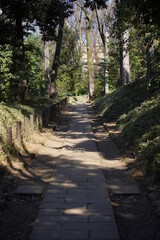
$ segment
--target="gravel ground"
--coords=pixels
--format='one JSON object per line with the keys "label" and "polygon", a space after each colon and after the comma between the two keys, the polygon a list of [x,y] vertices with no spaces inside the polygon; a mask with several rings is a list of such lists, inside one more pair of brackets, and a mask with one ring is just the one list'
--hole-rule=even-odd
{"label": "gravel ground", "polygon": [[17,196],[13,195],[9,197],[8,197],[3,208],[0,212],[0,239],[3,240],[28,240],[29,238],[30,232],[32,228],[32,225],[38,213],[41,196],[34,195],[30,196],[25,195],[23,196]]}
{"label": "gravel ground", "polygon": [[121,239],[122,240],[159,240],[160,238],[160,220],[154,213],[155,209],[154,208],[148,200],[143,194],[139,194],[141,195],[121,196],[116,196],[112,195],[111,198],[117,224],[118,224],[118,228]]}

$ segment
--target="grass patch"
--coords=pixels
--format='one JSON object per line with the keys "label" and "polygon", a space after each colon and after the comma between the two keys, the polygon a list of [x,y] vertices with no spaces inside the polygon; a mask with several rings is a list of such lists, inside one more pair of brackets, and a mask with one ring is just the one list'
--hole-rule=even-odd
{"label": "grass patch", "polygon": [[147,88],[147,84],[145,80],[139,80],[134,83],[114,91],[108,95],[101,98],[95,103],[95,106],[99,112],[101,112],[105,118],[109,121],[116,121],[122,135],[128,144],[133,150],[138,158],[143,160],[146,167],[147,173],[153,175],[157,178],[160,178],[160,92],[153,92]]}
{"label": "grass patch", "polygon": [[[24,104],[16,103],[3,103],[5,102],[0,103],[0,176],[3,175],[2,173],[7,171],[2,171],[6,169],[7,169],[8,160],[9,156],[14,161],[15,156],[19,158],[19,154],[25,153],[26,151],[25,145],[31,140],[33,134],[29,134],[27,138],[24,134],[24,117],[28,117],[28,125],[30,129],[30,114],[35,115],[35,113],[40,112],[44,109],[49,107],[54,104],[60,101],[63,98],[57,98],[53,100],[42,97],[40,98],[35,98],[31,100],[26,101]],[[21,144],[16,138],[16,122],[21,120],[22,124],[22,132],[23,140]],[[10,147],[7,143],[7,127],[12,127],[13,146],[12,150]]]}

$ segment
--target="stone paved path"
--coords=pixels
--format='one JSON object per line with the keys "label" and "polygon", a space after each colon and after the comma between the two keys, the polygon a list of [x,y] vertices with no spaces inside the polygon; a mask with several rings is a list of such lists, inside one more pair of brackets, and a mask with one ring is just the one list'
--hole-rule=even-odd
{"label": "stone paved path", "polygon": [[127,165],[124,161],[124,156],[122,155],[110,136],[109,132],[108,130],[107,132],[102,123],[103,119],[102,118],[101,122],[99,116],[96,115],[91,106],[89,106],[88,109],[89,114],[95,139],[96,139],[96,145],[98,150],[101,157],[101,165],[104,171],[105,176],[107,184],[108,190],[114,194],[123,195],[125,195],[140,194],[140,190],[135,180],[131,174],[128,170],[128,166]]}
{"label": "stone paved path", "polygon": [[[52,180],[49,185],[47,192],[42,202],[38,216],[31,234],[31,240],[43,240],[70,239],[78,240],[78,239],[115,240],[119,239],[117,228],[106,185],[105,178],[102,172],[100,157],[97,150],[91,126],[88,119],[87,108],[85,104],[78,104],[72,115],[72,119],[69,131],[65,140],[61,154],[54,171]],[[59,139],[61,139],[61,135],[59,132]]]}

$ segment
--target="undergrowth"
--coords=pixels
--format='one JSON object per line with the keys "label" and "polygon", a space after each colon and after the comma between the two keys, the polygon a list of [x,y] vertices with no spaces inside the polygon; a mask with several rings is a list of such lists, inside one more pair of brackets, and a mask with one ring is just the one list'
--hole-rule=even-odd
{"label": "undergrowth", "polygon": [[[16,152],[18,153],[20,151],[20,147],[23,150],[25,143],[26,142],[30,140],[32,133],[31,135],[30,133],[28,137],[25,137],[24,132],[24,117],[28,117],[28,121],[29,131],[30,129],[30,115],[35,115],[35,113],[40,112],[44,109],[47,108],[57,102],[60,101],[60,97],[53,100],[52,99],[48,99],[43,97],[44,98],[35,98],[31,100],[26,101],[24,104],[16,103],[7,103],[1,102],[0,105],[0,178],[3,174],[2,173],[6,172],[5,169],[7,169],[7,156]],[[16,138],[16,123],[17,121],[21,121],[22,125],[23,144],[20,143]],[[12,131],[13,145],[12,150],[10,147],[7,142],[7,127],[12,127]]]}
{"label": "undergrowth", "polygon": [[42,111],[43,109],[47,108],[56,103],[60,101],[63,98],[57,97],[53,99],[52,99],[45,97],[38,97],[36,98],[30,99],[25,102],[25,104],[30,106],[34,108],[38,112]]}
{"label": "undergrowth", "polygon": [[160,179],[160,92],[151,91],[151,89],[148,89],[147,84],[145,80],[138,80],[132,84],[118,89],[107,95],[97,100],[95,106],[99,112],[101,112],[105,118],[109,121],[116,121],[122,135],[126,141],[128,145],[135,153],[138,159],[143,160],[146,167],[147,173],[152,175]]}

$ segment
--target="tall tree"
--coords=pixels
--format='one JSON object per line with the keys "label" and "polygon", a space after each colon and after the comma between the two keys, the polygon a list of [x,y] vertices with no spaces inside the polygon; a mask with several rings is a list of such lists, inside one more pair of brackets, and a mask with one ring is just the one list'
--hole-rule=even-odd
{"label": "tall tree", "polygon": [[97,7],[97,3],[95,6],[96,11],[96,15],[98,26],[98,28],[103,45],[104,61],[104,83],[105,81],[104,86],[104,93],[107,94],[109,93],[109,85],[108,78],[109,78],[108,74],[108,70],[107,65],[109,57],[108,44],[109,34],[108,30],[105,26],[105,21],[100,15],[99,9]]}
{"label": "tall tree", "polygon": [[[28,22],[30,21],[30,23],[34,21],[33,20],[31,12],[29,6],[29,1],[16,0],[10,1],[12,0],[1,0],[0,7],[2,8],[2,12],[6,17],[7,21],[14,22],[14,29],[16,30],[11,32],[14,34],[12,44],[14,44],[14,47],[17,48],[16,54],[17,59],[18,59],[16,68],[20,69],[19,74],[18,89],[18,93],[20,100],[24,100],[27,86],[27,83],[25,77],[25,54],[24,37],[27,31],[28,29],[29,31],[29,26]],[[31,1],[34,2],[34,0]]]}
{"label": "tall tree", "polygon": [[122,69],[123,67],[122,71],[124,71],[120,74],[122,74],[121,83],[122,86],[126,85],[131,82],[130,69],[130,65],[129,48],[129,29],[127,29],[122,33],[121,37],[122,51]]}
{"label": "tall tree", "polygon": [[50,63],[49,54],[49,43],[50,42],[46,41],[44,43],[44,50],[45,66],[45,93],[46,97],[49,97],[50,91],[50,83],[49,68]]}
{"label": "tall tree", "polygon": [[[63,33],[65,18],[67,18],[72,13],[72,9],[73,5],[72,6],[72,1],[57,0],[53,0],[47,1],[44,0],[41,8],[41,12],[43,17],[42,19],[39,13],[38,16],[38,23],[42,32],[44,40],[55,40],[56,42],[56,47],[55,54],[53,59],[51,75],[50,96],[52,98],[56,96],[56,80],[58,71],[60,55],[62,43]],[[56,28],[58,24],[58,35],[56,35]],[[43,15],[44,10],[45,14]]]}
{"label": "tall tree", "polygon": [[[125,22],[125,25],[132,26],[136,29],[137,34],[136,38],[137,36],[142,42],[143,40],[143,48],[145,48],[145,56],[144,60],[146,69],[146,78],[148,82],[149,85],[156,84],[160,84],[160,80],[158,80],[158,77],[160,70],[157,63],[159,62],[159,53],[158,48],[157,50],[159,40],[160,32],[160,18],[158,13],[160,9],[160,5],[158,4],[156,0],[151,1],[149,0],[144,1],[142,0],[123,0],[121,4],[120,3],[119,11],[122,18],[123,22]],[[125,17],[128,16],[127,18]]]}
{"label": "tall tree", "polygon": [[64,18],[62,18],[59,23],[58,34],[56,45],[56,48],[53,62],[52,67],[51,79],[50,96],[52,98],[56,96],[56,81],[58,70],[60,58],[60,55],[62,43],[63,32],[64,26]]}
{"label": "tall tree", "polygon": [[88,93],[89,99],[93,97],[94,91],[94,74],[93,57],[93,50],[91,34],[91,29],[95,14],[95,11],[93,10],[90,17],[90,15],[89,11],[86,7],[85,11],[85,15],[86,31],[87,48],[87,54],[88,70]]}
{"label": "tall tree", "polygon": [[[122,24],[122,21],[119,25],[119,30],[120,48],[120,84],[123,86],[131,82],[130,71],[130,67],[129,50],[129,30],[127,25],[123,22]],[[118,0],[118,6],[120,10],[121,8],[121,0]],[[121,18],[120,14],[122,13],[119,9],[117,16],[119,18]],[[119,19],[118,20],[119,22]]]}
{"label": "tall tree", "polygon": [[155,84],[160,86],[160,80],[158,77],[160,70],[158,66],[160,64],[156,64],[156,62],[158,63],[160,57],[156,46],[159,41],[160,33],[160,18],[159,14],[160,8],[158,1],[154,0],[152,1],[148,0],[144,1],[140,0],[131,0],[127,1],[124,1],[129,9],[134,9],[134,13],[135,13],[133,20],[132,20],[135,27],[139,30],[142,25],[142,29],[139,31],[142,39],[144,36],[144,45],[146,49],[146,78],[150,86],[151,84],[155,85]]}

